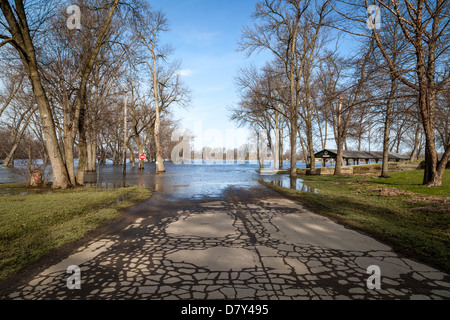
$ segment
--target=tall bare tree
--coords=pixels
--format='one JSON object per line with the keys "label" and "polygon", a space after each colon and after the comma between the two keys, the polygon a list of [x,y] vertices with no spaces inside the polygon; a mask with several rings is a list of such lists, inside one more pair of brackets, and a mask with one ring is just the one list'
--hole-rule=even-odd
{"label": "tall bare tree", "polygon": [[165,14],[161,11],[154,11],[147,7],[135,20],[135,33],[138,41],[147,51],[149,58],[146,62],[151,75],[152,91],[154,99],[155,109],[154,142],[155,140],[156,154],[156,172],[159,173],[165,172],[162,154],[162,149],[160,135],[161,120],[160,79],[158,79],[158,68],[161,60],[164,60],[171,51],[169,47],[162,46],[160,42],[161,35],[169,30],[168,21]]}
{"label": "tall bare tree", "polygon": [[2,14],[1,20],[4,27],[0,32],[1,46],[8,44],[12,46],[17,52],[24,66],[30,82],[31,83],[41,119],[43,130],[45,137],[46,148],[49,155],[53,174],[53,188],[67,188],[70,184],[68,175],[58,143],[53,113],[50,106],[48,98],[43,85],[36,54],[35,39],[35,33],[30,30],[30,25],[37,28],[45,23],[51,13],[51,6],[42,1],[41,6],[47,10],[40,10],[36,7],[26,8],[24,1],[17,0],[12,4],[6,0],[0,1],[0,7]]}
{"label": "tall bare tree", "polygon": [[249,55],[256,51],[268,50],[282,63],[286,75],[289,80],[290,95],[289,108],[291,159],[290,177],[297,177],[297,170],[296,166],[297,158],[297,143],[298,109],[299,103],[298,90],[299,86],[298,67],[302,65],[297,54],[300,29],[300,24],[305,13],[311,2],[310,0],[280,0],[270,1],[266,0],[258,3],[254,15],[256,21],[252,27],[246,26],[243,30],[242,39],[239,43],[240,50],[247,51]]}
{"label": "tall bare tree", "polygon": [[[365,0],[365,3],[358,2],[336,1],[342,5],[334,5],[335,11],[347,19],[347,32],[374,39],[390,71],[396,79],[416,92],[418,96],[417,108],[425,134],[425,168],[423,184],[427,186],[440,186],[442,182],[442,177],[450,155],[450,145],[443,146],[445,152],[439,160],[436,145],[436,99],[439,94],[449,90],[450,76],[448,69],[449,52],[448,47],[450,32],[450,0],[417,0],[413,2],[405,0],[376,0],[372,2]],[[393,59],[392,52],[388,50],[391,43],[384,41],[385,28],[369,23],[373,17],[372,13],[367,20],[367,10],[371,4],[377,5],[380,11],[380,16],[392,16],[392,19],[383,19],[383,23],[397,23],[409,45],[412,56],[411,63],[405,70],[404,65],[396,64]],[[356,22],[359,26],[348,28],[350,21]],[[366,26],[371,26],[368,33]],[[357,32],[363,29],[367,30]]]}

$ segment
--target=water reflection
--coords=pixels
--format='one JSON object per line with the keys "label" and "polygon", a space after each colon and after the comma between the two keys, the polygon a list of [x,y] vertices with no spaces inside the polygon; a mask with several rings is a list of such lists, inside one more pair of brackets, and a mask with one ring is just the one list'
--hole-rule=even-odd
{"label": "water reflection", "polygon": [[290,177],[290,188],[295,190],[296,188],[297,190],[297,178],[295,177]]}
{"label": "water reflection", "polygon": [[267,182],[269,182],[279,187],[289,188],[292,189],[304,192],[307,192],[318,193],[319,190],[310,186],[306,184],[305,184],[303,180],[298,178],[291,178],[289,175],[285,174],[281,174],[279,175],[275,175],[271,177],[264,177],[263,180]]}
{"label": "water reflection", "polygon": [[123,168],[120,166],[102,165],[98,174],[99,180],[97,183],[97,173],[88,173],[85,175],[86,185],[110,188],[117,186],[130,185],[137,185],[146,187],[154,191],[165,193],[171,198],[189,198],[193,199],[210,198],[218,198],[223,196],[223,192],[228,186],[251,187],[258,185],[258,178],[261,176],[255,171],[259,168],[257,164],[244,164],[246,165],[234,164],[212,165],[200,164],[176,165],[169,162],[165,162],[166,172],[162,174],[155,174],[155,165],[150,163],[145,163],[145,169],[141,170],[128,166],[126,177],[123,176]]}

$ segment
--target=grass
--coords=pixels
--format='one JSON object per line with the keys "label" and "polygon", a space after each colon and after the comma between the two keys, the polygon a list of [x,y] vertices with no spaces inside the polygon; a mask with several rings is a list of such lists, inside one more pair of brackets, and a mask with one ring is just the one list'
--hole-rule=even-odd
{"label": "grass", "polygon": [[374,179],[362,176],[301,176],[304,183],[319,190],[318,193],[302,192],[276,186],[270,183],[260,181],[265,185],[296,201],[300,202],[313,211],[330,217],[336,221],[367,233],[382,241],[391,245],[396,251],[430,264],[446,272],[450,272],[450,170],[446,169],[442,187],[431,188],[420,186],[423,176],[423,171],[402,172],[390,174],[392,178],[382,178]]}
{"label": "grass", "polygon": [[28,188],[21,184],[0,184],[0,280],[4,279],[53,250],[83,237],[90,231],[102,226],[108,221],[118,216],[120,210],[133,205],[150,197],[151,191],[142,187],[134,187],[115,189],[79,188],[63,190],[39,189]]}
{"label": "grass", "polygon": [[377,179],[373,182],[390,187],[394,187],[400,189],[413,192],[427,195],[431,195],[443,197],[450,197],[450,171],[448,168],[444,174],[442,186],[437,188],[432,188],[426,187],[422,185],[423,180],[424,170],[411,171],[407,172],[398,172],[389,174],[391,178],[385,179]]}

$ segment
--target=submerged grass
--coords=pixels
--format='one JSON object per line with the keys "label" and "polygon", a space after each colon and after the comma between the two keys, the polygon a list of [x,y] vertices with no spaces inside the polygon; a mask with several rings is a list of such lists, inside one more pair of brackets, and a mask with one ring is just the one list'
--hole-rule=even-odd
{"label": "submerged grass", "polygon": [[327,176],[302,176],[303,183],[320,190],[319,193],[302,192],[276,186],[270,183],[260,181],[265,185],[292,199],[300,202],[308,207],[313,211],[330,217],[339,222],[372,235],[376,238],[391,245],[396,250],[412,257],[431,264],[444,271],[450,272],[450,170],[446,169],[442,187],[430,188],[419,185],[423,176],[423,171],[391,173],[391,178],[382,178],[374,179],[362,176],[347,176],[343,177]]}
{"label": "submerged grass", "polygon": [[0,184],[0,280],[4,279],[31,263],[36,261],[50,251],[81,238],[89,232],[106,224],[106,222],[118,216],[120,210],[133,205],[150,197],[151,191],[142,187],[133,187],[114,189],[100,189],[87,187],[62,190],[38,189],[28,188],[20,184]]}

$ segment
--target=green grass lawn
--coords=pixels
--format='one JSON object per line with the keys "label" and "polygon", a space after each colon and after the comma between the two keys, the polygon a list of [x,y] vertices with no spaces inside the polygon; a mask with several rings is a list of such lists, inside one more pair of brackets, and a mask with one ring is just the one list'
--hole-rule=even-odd
{"label": "green grass lawn", "polygon": [[104,225],[108,221],[118,216],[120,210],[133,205],[150,197],[151,191],[143,187],[134,187],[114,189],[78,188],[63,190],[39,189],[28,188],[20,184],[0,184],[0,280],[4,279],[13,273],[18,271],[26,265],[36,261],[49,252],[63,245],[82,238],[88,232]]}
{"label": "green grass lawn", "polygon": [[376,179],[372,181],[378,184],[396,188],[421,194],[438,196],[443,197],[450,197],[450,169],[446,169],[443,178],[443,182],[441,187],[433,188],[426,187],[422,185],[424,173],[424,170],[411,171],[407,172],[397,172],[389,174],[391,178],[385,179]]}
{"label": "green grass lawn", "polygon": [[361,176],[301,176],[304,183],[319,190],[319,193],[302,192],[276,186],[266,182],[260,182],[293,199],[302,203],[314,212],[326,215],[339,222],[372,235],[376,238],[389,244],[396,250],[410,256],[431,264],[445,271],[450,273],[450,170],[446,169],[442,187],[428,188],[420,185],[423,177],[423,171],[391,173],[391,178],[386,179]]}

